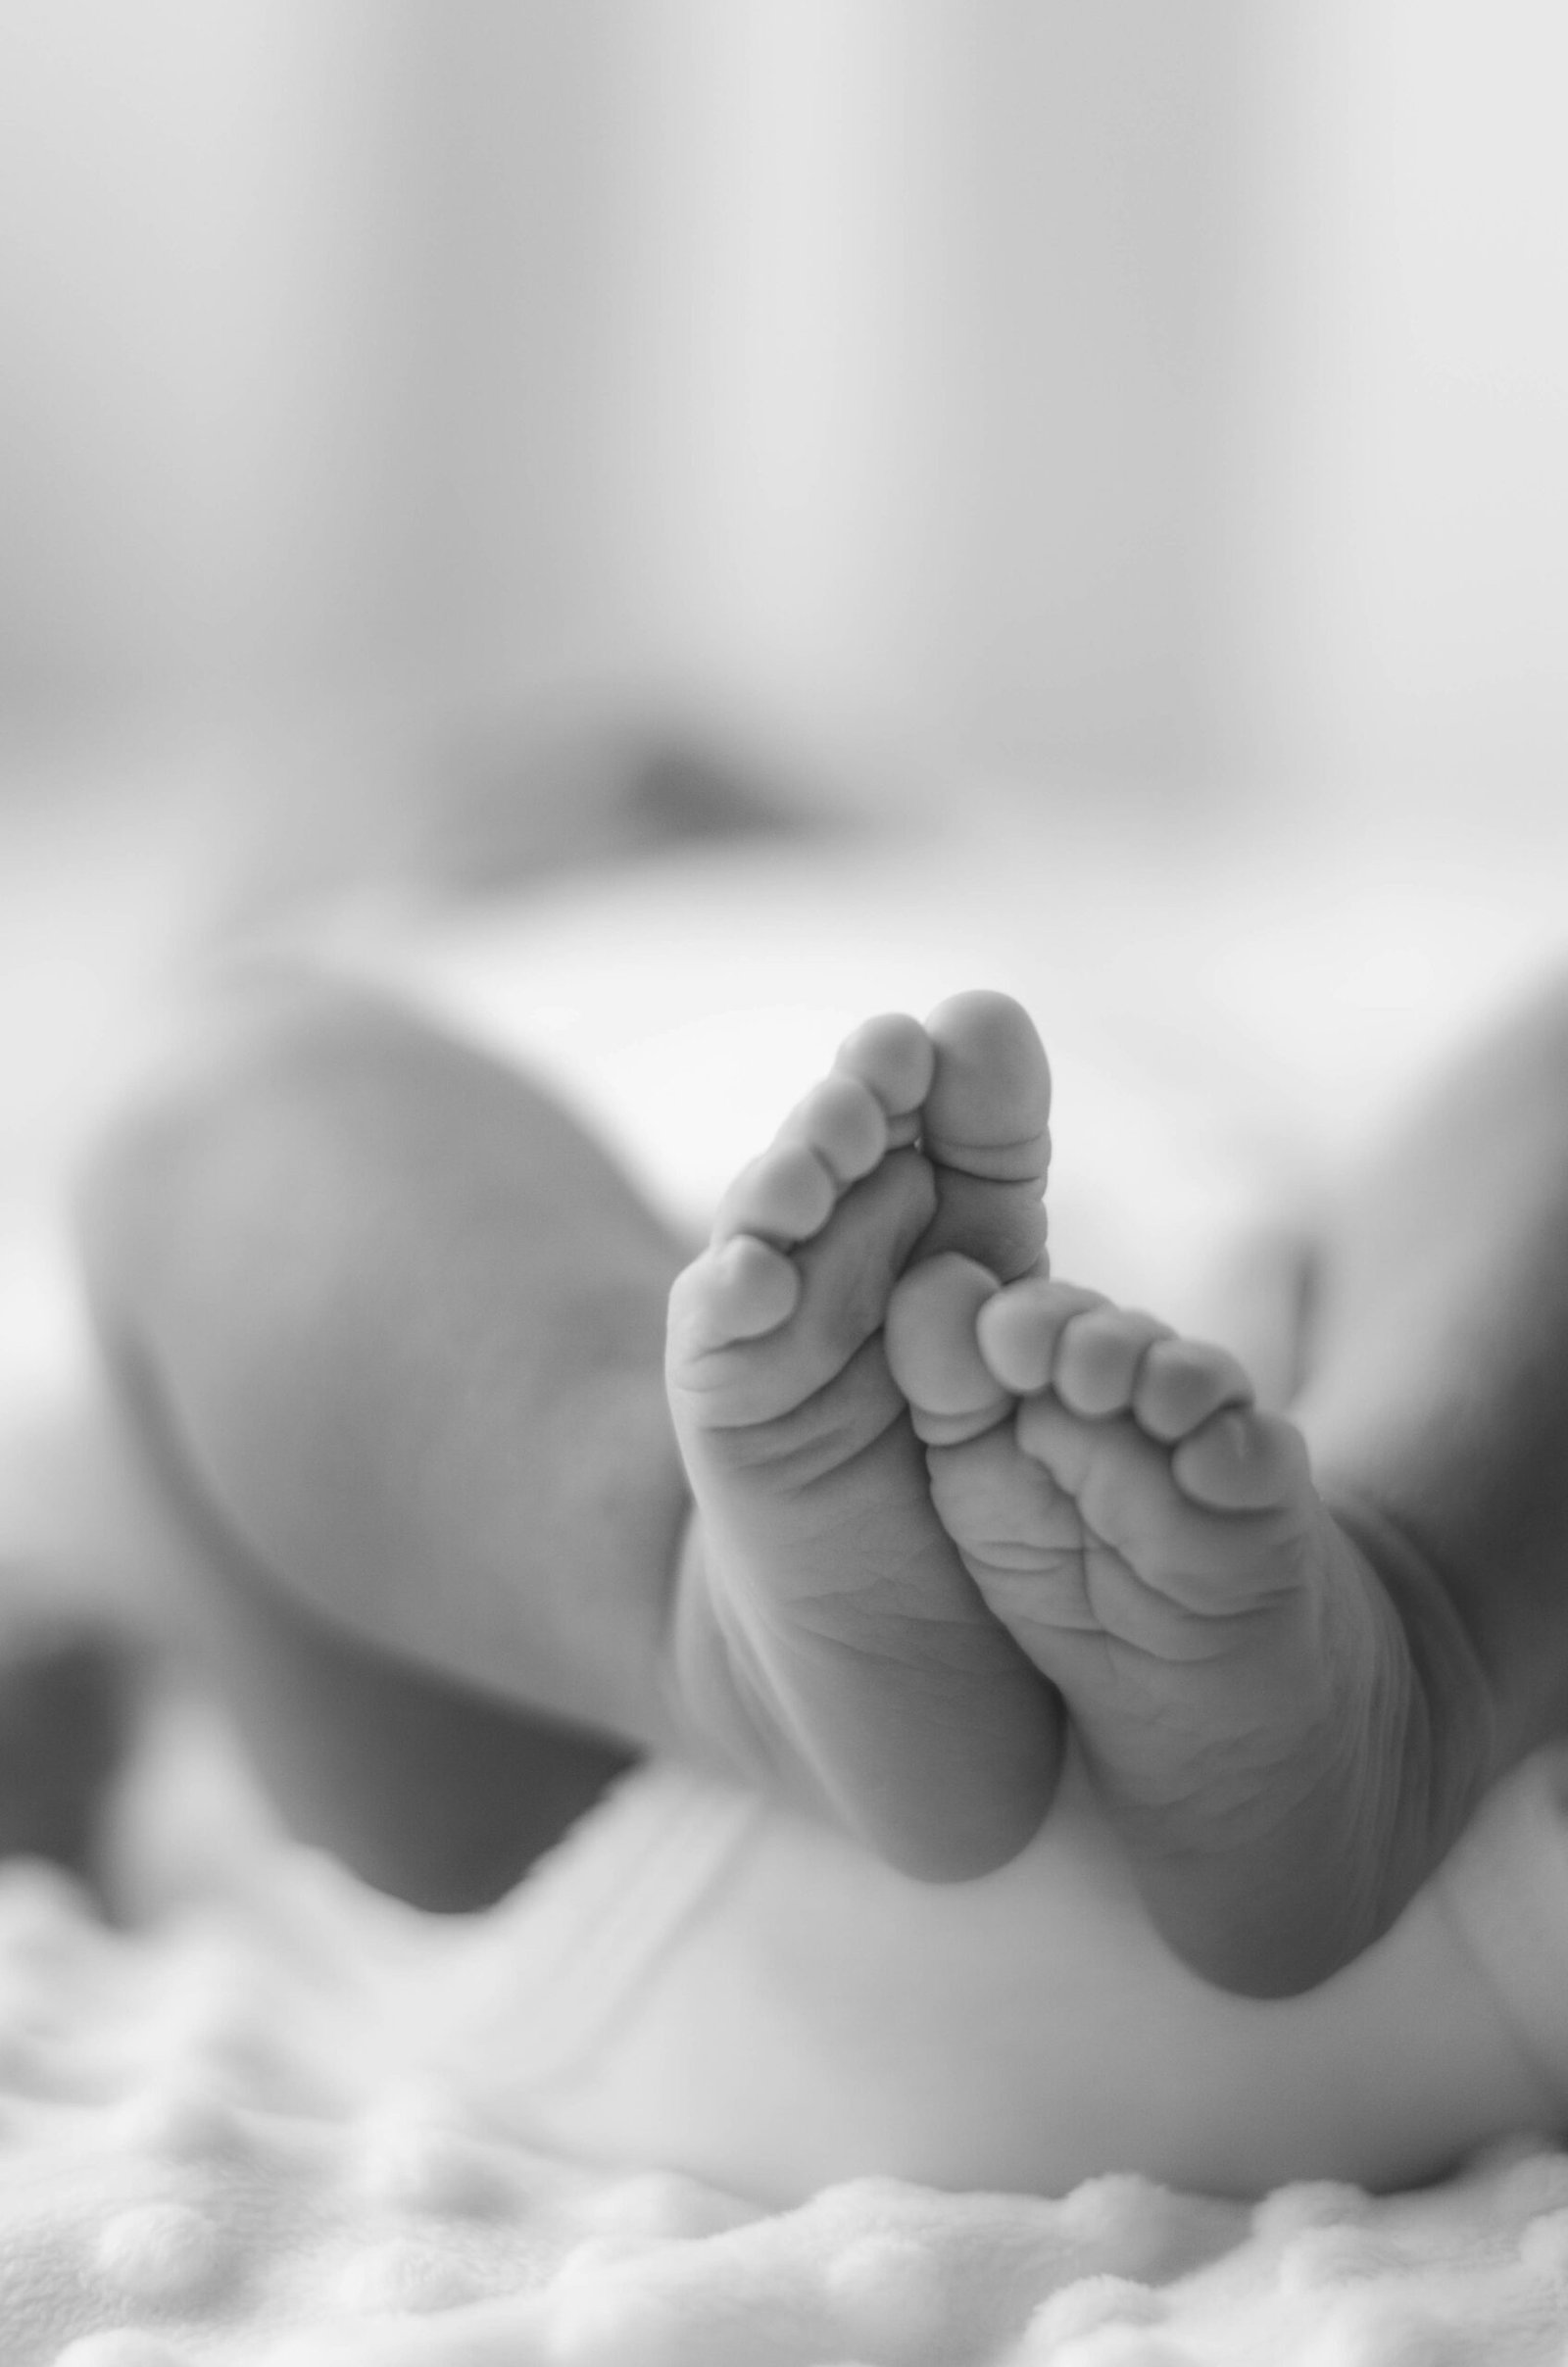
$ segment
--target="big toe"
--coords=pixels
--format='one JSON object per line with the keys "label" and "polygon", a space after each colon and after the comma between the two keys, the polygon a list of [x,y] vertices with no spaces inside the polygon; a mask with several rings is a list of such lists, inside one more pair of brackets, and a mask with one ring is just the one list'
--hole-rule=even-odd
{"label": "big toe", "polygon": [[1046,1234],[1043,1196],[1050,1156],[1051,1076],[1045,1050],[1027,1012],[1011,997],[986,989],[950,997],[931,1013],[925,1025],[935,1053],[934,1074],[921,1116],[922,1147],[936,1171],[939,1194],[938,1213],[920,1247],[922,1257],[952,1250],[974,1259],[1007,1282],[1031,1270],[1040,1257]]}
{"label": "big toe", "polygon": [[928,1156],[974,1175],[999,1182],[1042,1182],[1048,1161],[1051,1078],[1044,1047],[1029,1015],[1011,997],[990,990],[973,990],[947,999],[927,1018],[926,1029],[937,1055],[921,1122]]}
{"label": "big toe", "polygon": [[884,1334],[889,1369],[909,1406],[914,1429],[927,1445],[960,1443],[990,1428],[1011,1408],[1012,1397],[995,1378],[981,1356],[975,1332],[979,1310],[997,1291],[996,1277],[970,1259],[951,1252],[913,1264],[895,1288],[889,1304]]}

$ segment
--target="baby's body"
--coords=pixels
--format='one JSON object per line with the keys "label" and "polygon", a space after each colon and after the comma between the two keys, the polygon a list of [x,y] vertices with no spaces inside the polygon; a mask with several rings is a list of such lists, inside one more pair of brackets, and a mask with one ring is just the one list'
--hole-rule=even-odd
{"label": "baby's body", "polygon": [[1198,1978],[1159,1938],[1070,1740],[1050,1814],[1008,1866],[967,1883],[923,1884],[886,1865],[847,1835],[665,1760],[631,1774],[512,1899],[473,1927],[464,1969],[432,2021],[428,1995],[417,1999],[420,2060],[504,2127],[596,2160],[678,2168],[728,2189],[784,2203],[867,2173],[957,2191],[1063,2193],[1102,2173],[1134,2173],[1200,2192],[1250,2196],[1300,2179],[1329,2178],[1379,2190],[1425,2183],[1494,2138],[1561,2129],[1568,2109],[1568,1828],[1560,1761],[1545,1753],[1497,1790],[1456,1849],[1383,1939],[1326,1984],[1287,1999],[1241,1998]]}
{"label": "baby's body", "polygon": [[[108,1146],[87,1198],[88,1270],[130,1419],[199,1550],[234,1690],[307,1831],[427,1904],[476,1903],[515,1876],[545,1826],[605,1777],[522,1712],[593,1726],[753,1790],[764,1805],[621,2035],[643,2066],[559,2120],[562,2137],[771,2188],[880,2167],[944,2183],[1056,2185],[1117,2165],[1232,2187],[1300,2175],[1420,2176],[1492,2132],[1561,2108],[1514,2040],[1434,1872],[1494,1780],[1568,1725],[1562,1563],[1568,1502],[1556,1428],[1568,1356],[1568,1002],[1552,998],[1407,1130],[1328,1249],[1298,1430],[1257,1406],[1236,1362],[1043,1271],[1046,1065],[1028,1020],[1003,997],[959,996],[927,1022],[873,1020],[723,1201],[710,1247],[690,1265],[594,1144],[526,1080],[371,998],[315,989],[246,1015]],[[768,2113],[761,2092],[683,2139],[671,2079],[702,2108],[723,2060],[762,2067],[802,2102],[811,2139],[771,2172],[731,2141]],[[1183,2065],[1150,2114],[1151,2065]]]}

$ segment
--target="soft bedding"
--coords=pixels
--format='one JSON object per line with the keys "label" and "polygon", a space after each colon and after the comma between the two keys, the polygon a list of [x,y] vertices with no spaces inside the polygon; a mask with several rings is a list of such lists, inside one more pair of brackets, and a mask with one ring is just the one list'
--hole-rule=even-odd
{"label": "soft bedding", "polygon": [[1132,2176],[1102,2175],[1054,2201],[858,2180],[777,2212],[651,2164],[607,2171],[501,2135],[439,2084],[409,2078],[397,2040],[413,1996],[439,2017],[454,1951],[471,1938],[390,1906],[308,1853],[258,1846],[243,1885],[167,1910],[136,1937],[105,1929],[66,1879],[30,1863],[0,1873],[0,2355],[13,2367],[1554,2367],[1568,2351],[1568,2155],[1537,2139],[1499,2145],[1431,2191],[1379,2198],[1331,2181],[1289,2185],[1253,2205],[1176,2192]]}

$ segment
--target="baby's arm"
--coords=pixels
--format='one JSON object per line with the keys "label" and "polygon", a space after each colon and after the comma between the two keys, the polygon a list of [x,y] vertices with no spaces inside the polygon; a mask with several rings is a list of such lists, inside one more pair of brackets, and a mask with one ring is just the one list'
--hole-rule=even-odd
{"label": "baby's arm", "polygon": [[81,1227],[91,1296],[122,1414],[202,1575],[197,1593],[232,1694],[297,1820],[390,1887],[448,1905],[501,1890],[628,1755],[623,1746],[676,1743],[659,1669],[673,1560],[687,1502],[661,1377],[665,1298],[683,1253],[597,1146],[527,1080],[382,1001],[327,983],[255,992],[205,1030],[202,1051],[106,1141],[85,1183]]}

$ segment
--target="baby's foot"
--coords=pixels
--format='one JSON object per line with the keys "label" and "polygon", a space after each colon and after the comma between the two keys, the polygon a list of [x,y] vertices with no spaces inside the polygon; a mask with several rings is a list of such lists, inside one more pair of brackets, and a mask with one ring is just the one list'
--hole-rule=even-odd
{"label": "baby's foot", "polygon": [[696,1504],[672,1622],[676,1689],[685,1714],[734,1757],[823,1802],[890,1862],[931,1879],[972,1876],[1008,1860],[1033,1835],[1055,1787],[1060,1722],[1049,1686],[980,1599],[930,1502],[923,1453],[887,1365],[881,1330],[893,1284],[921,1247],[962,1245],[1017,1275],[1035,1265],[1043,1243],[1049,1076],[1040,1043],[1021,1009],[1002,996],[974,994],[945,1003],[924,1028],[906,1016],[869,1020],[722,1202],[710,1247],[677,1281],[671,1297],[667,1371],[671,1406]]}
{"label": "baby's foot", "polygon": [[1172,1946],[1207,1978],[1257,1995],[1281,1994],[1322,1979],[1377,1936],[1427,1869],[1410,1863],[1427,1741],[1404,1632],[1370,1563],[1318,1499],[1298,1430],[1255,1406],[1248,1377],[1232,1357],[1071,1286],[1034,1276],[1003,1290],[977,1264],[954,1255],[915,1267],[896,1292],[887,1326],[890,1362],[927,1446],[934,1503],[984,1599],[1062,1697],[1101,1800],[1120,1833],[1147,1904]]}

